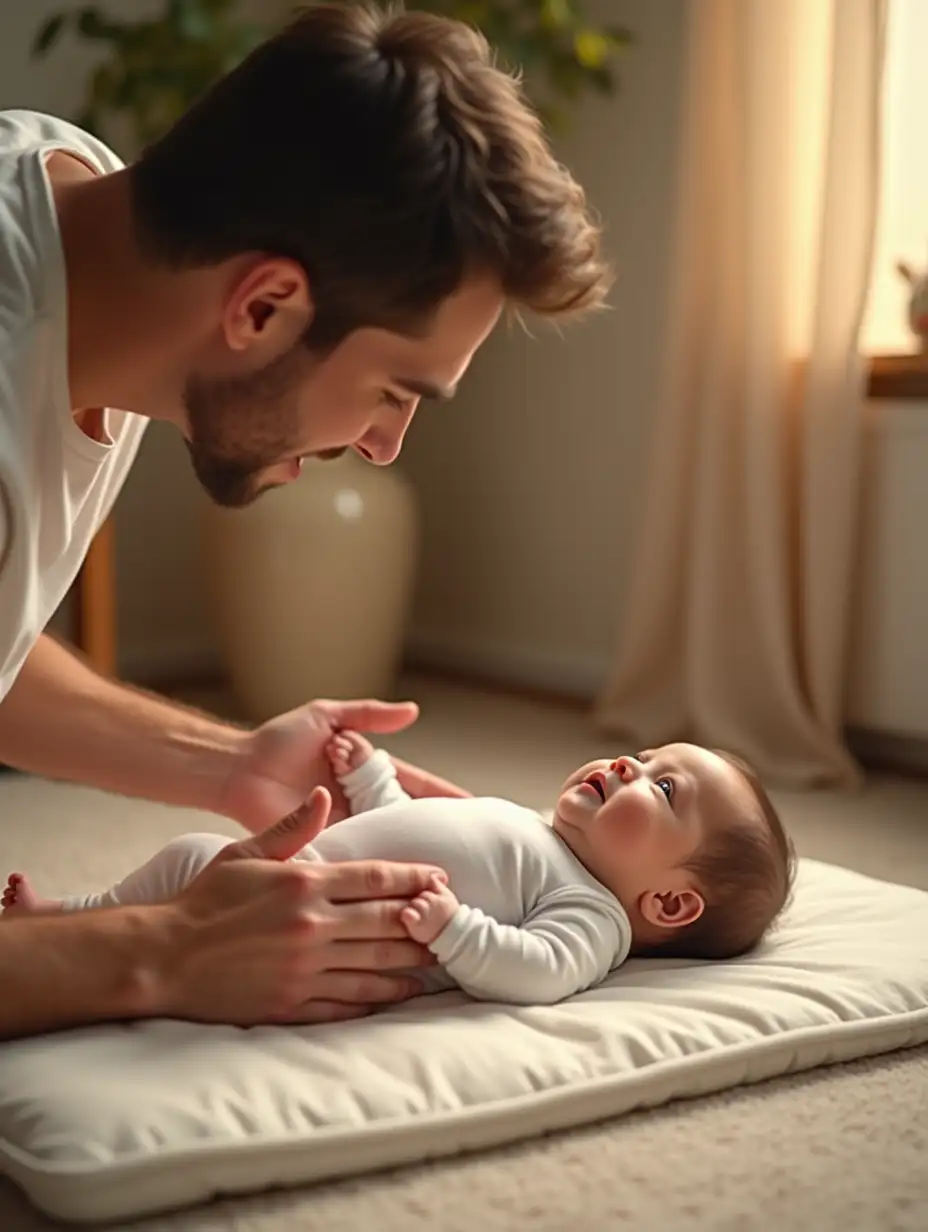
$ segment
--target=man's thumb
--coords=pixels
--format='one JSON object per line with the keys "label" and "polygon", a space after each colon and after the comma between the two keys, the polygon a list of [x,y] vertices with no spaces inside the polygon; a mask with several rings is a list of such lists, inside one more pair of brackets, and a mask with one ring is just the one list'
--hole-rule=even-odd
{"label": "man's thumb", "polygon": [[324,787],[316,787],[303,805],[274,825],[257,835],[234,845],[233,858],[289,860],[313,840],[326,826],[332,802],[329,792]]}

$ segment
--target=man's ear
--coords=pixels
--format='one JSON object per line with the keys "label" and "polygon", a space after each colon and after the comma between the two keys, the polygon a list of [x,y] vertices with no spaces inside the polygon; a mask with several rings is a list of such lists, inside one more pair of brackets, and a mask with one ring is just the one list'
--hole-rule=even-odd
{"label": "man's ear", "polygon": [[641,896],[638,904],[640,913],[646,922],[656,927],[667,929],[687,926],[693,923],[703,914],[705,907],[705,899],[699,891],[693,888],[680,889],[682,890],[650,891]]}
{"label": "man's ear", "polygon": [[287,258],[263,258],[243,270],[228,290],[223,308],[222,327],[226,343],[232,351],[266,351],[279,354],[293,346],[311,323],[312,305],[308,281],[302,266]]}

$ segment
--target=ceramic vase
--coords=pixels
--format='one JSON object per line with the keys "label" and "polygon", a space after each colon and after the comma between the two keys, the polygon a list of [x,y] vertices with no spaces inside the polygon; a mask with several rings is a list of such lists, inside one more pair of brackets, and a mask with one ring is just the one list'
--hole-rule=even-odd
{"label": "ceramic vase", "polygon": [[269,492],[245,509],[227,510],[211,506],[206,514],[205,545],[214,627],[230,683],[247,717],[258,723],[315,698],[392,697],[400,661],[418,550],[417,510],[410,485],[395,468],[378,468],[349,452],[334,461],[307,460],[299,480]]}

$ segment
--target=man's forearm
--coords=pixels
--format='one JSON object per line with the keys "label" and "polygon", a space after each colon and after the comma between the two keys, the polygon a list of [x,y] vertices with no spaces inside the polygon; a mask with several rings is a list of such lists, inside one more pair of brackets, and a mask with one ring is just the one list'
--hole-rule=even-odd
{"label": "man's forearm", "polygon": [[31,773],[91,785],[123,795],[215,811],[235,757],[246,733],[210,717],[101,677],[67,649],[47,636],[38,641],[8,695],[0,703],[0,761]]}
{"label": "man's forearm", "polygon": [[163,906],[3,919],[0,923],[0,980],[5,993],[0,999],[0,1039],[8,1039],[95,1022],[147,1017],[168,1011],[164,992],[170,975],[171,933],[170,908]]}

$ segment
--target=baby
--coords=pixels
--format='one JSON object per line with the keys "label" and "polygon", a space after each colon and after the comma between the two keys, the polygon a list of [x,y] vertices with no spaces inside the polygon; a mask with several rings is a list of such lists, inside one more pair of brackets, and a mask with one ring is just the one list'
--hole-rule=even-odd
{"label": "baby", "polygon": [[[327,754],[350,803],[352,815],[322,832],[296,859],[332,862],[372,858],[433,863],[447,872],[448,885],[438,880],[401,911],[400,919],[410,937],[431,949],[439,965],[414,972],[429,992],[457,986],[474,998],[522,1004],[552,1004],[598,983],[630,956],[724,959],[743,954],[759,942],[788,899],[793,874],[794,852],[774,809],[753,771],[729,755],[679,743],[630,757],[591,762],[575,771],[561,789],[551,826],[537,813],[503,799],[411,799],[401,788],[389,757],[354,731],[335,735]],[[229,840],[220,835],[196,834],[178,838],[108,892],[54,902],[37,900],[26,878],[11,876],[2,902],[6,912],[73,910],[166,900],[181,891]]]}

